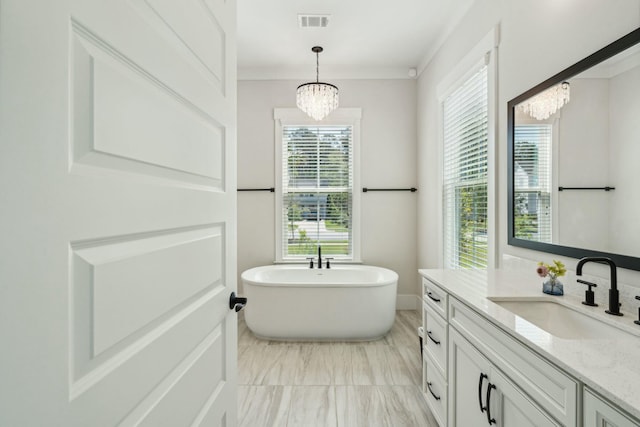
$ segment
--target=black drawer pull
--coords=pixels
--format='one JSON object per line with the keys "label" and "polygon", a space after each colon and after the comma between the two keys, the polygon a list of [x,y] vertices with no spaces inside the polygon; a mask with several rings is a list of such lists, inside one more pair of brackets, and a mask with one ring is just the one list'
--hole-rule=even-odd
{"label": "black drawer pull", "polygon": [[427,331],[427,335],[430,340],[432,341],[437,345],[441,345],[439,344],[442,342],[438,341],[432,337],[431,332],[432,331]]}
{"label": "black drawer pull", "polygon": [[442,398],[438,396],[433,392],[433,391],[431,387],[432,383],[430,382],[428,382],[427,385],[429,391],[434,398],[438,401]]}
{"label": "black drawer pull", "polygon": [[482,401],[482,387],[484,379],[489,377],[485,374],[481,372],[479,380],[478,395],[478,400],[481,413],[483,413],[487,408],[483,406]]}
{"label": "black drawer pull", "polygon": [[486,407],[487,411],[487,420],[489,424],[489,425],[496,424],[496,419],[491,417],[490,408],[491,389],[496,389],[495,385],[489,382],[488,386],[486,399],[487,405]]}
{"label": "black drawer pull", "polygon": [[433,297],[431,292],[427,292],[427,296],[432,300],[435,302],[440,302],[441,300],[434,297]]}

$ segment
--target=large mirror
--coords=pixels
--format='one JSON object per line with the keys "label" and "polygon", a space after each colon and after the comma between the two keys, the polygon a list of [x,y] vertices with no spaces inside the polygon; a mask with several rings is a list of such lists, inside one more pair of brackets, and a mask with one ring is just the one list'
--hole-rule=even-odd
{"label": "large mirror", "polygon": [[591,256],[609,256],[621,267],[640,270],[640,28],[508,102],[508,193],[509,245],[574,257]]}

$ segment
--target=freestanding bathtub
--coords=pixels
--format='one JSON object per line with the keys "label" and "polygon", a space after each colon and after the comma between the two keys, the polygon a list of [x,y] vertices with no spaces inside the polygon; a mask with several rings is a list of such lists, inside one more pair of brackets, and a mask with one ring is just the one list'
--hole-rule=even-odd
{"label": "freestanding bathtub", "polygon": [[248,303],[245,309],[245,319],[248,327],[257,337],[280,340],[326,340],[367,341],[382,337],[391,329],[395,316],[396,294],[398,275],[394,271],[384,268],[365,265],[332,265],[330,269],[311,269],[306,265],[281,264],[253,268],[243,272],[241,278]]}

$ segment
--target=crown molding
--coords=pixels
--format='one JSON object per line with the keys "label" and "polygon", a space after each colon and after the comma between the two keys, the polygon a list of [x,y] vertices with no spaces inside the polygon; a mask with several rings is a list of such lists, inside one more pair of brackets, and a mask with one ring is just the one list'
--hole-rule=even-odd
{"label": "crown molding", "polygon": [[[410,77],[409,73],[410,67],[337,67],[323,66],[320,71],[320,80],[329,83],[333,80],[347,80],[352,79],[356,80],[379,79],[415,79],[415,77]],[[238,80],[292,80],[315,81],[314,73],[309,71],[309,67],[238,67]]]}

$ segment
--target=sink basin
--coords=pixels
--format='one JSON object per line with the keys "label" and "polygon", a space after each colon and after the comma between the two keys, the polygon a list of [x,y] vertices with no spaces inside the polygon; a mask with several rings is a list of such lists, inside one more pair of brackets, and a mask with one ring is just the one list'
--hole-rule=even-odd
{"label": "sink basin", "polygon": [[503,300],[490,298],[490,300],[523,319],[557,337],[565,339],[615,339],[622,336],[628,337],[627,333],[617,328],[564,305],[555,302],[535,300]]}

